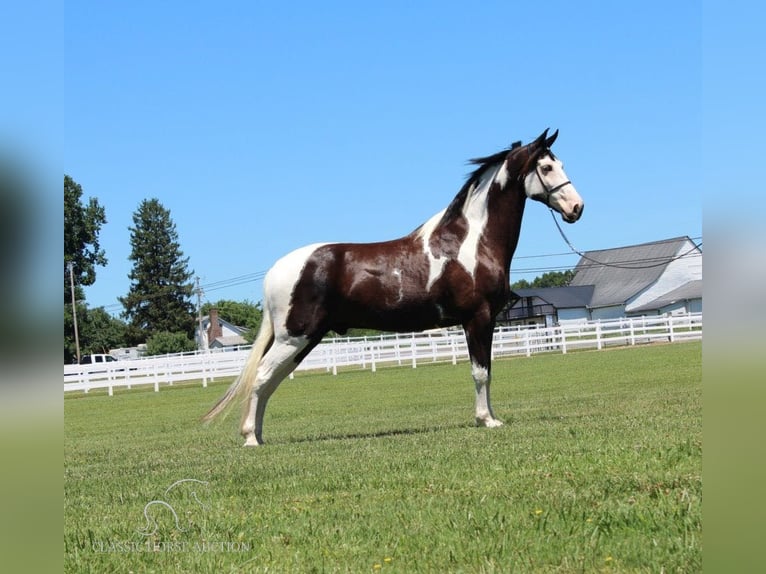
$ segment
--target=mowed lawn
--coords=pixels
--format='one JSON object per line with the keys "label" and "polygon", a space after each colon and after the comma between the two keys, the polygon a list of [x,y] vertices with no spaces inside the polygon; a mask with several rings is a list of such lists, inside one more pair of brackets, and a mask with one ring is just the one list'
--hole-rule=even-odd
{"label": "mowed lawn", "polygon": [[271,400],[265,422],[266,447],[245,450],[238,434],[239,410],[223,421],[204,427],[197,420],[225,390],[228,380],[202,388],[200,384],[116,392],[115,396],[71,394],[65,396],[64,543],[67,572],[699,572],[702,552],[701,342],[694,342],[500,360],[494,363],[492,392],[495,414],[507,424],[498,430],[473,427],[473,386],[468,363],[343,372],[338,375],[301,373],[283,383]]}

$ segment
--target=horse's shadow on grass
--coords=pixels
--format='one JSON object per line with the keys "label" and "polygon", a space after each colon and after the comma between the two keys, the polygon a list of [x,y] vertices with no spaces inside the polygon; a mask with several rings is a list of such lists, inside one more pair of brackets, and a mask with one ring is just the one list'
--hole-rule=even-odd
{"label": "horse's shadow on grass", "polygon": [[427,427],[375,430],[364,432],[334,432],[320,433],[308,436],[284,438],[271,441],[266,441],[265,445],[314,443],[319,442],[339,441],[388,438],[433,434],[444,431],[462,429],[477,428],[476,425],[469,423],[454,423]]}

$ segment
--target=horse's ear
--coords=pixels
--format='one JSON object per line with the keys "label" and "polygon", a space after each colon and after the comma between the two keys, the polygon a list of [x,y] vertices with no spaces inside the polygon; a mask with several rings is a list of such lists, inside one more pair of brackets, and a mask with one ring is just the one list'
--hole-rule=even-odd
{"label": "horse's ear", "polygon": [[546,128],[542,134],[534,141],[535,147],[539,148],[545,146],[546,142],[547,135],[549,128]]}
{"label": "horse's ear", "polygon": [[549,139],[547,137],[545,144],[546,148],[550,148],[557,138],[559,132],[558,128]]}

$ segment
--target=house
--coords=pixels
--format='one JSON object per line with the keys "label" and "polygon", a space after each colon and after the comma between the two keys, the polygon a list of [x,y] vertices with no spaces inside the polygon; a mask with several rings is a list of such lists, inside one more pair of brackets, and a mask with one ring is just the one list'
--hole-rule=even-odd
{"label": "house", "polygon": [[199,349],[210,349],[230,347],[249,344],[244,337],[247,329],[236,326],[221,318],[216,308],[211,308],[207,316],[202,317],[201,324],[201,333],[199,326],[195,338]]}
{"label": "house", "polygon": [[536,325],[544,327],[554,326],[561,321],[572,320],[587,320],[587,307],[592,297],[595,286],[591,285],[573,287],[556,287],[517,289],[512,291],[510,305],[505,308],[498,317],[498,323],[509,325]]}
{"label": "house", "polygon": [[608,319],[631,316],[702,312],[702,251],[688,236],[664,240],[624,247],[585,252],[575,268],[575,275],[567,287],[516,290],[512,292],[510,304],[498,318],[498,322],[509,324],[536,324],[548,326],[562,322]]}

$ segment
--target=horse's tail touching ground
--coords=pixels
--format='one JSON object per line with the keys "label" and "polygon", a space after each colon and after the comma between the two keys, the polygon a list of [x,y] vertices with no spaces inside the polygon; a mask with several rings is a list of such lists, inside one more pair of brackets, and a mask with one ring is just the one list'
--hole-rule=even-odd
{"label": "horse's tail touching ground", "polygon": [[217,402],[202,418],[202,422],[210,422],[223,412],[235,397],[241,397],[243,400],[250,396],[256,377],[257,370],[264,355],[268,350],[274,340],[274,331],[269,309],[264,309],[261,326],[242,371],[223,396]]}

